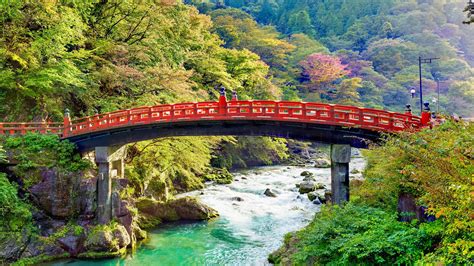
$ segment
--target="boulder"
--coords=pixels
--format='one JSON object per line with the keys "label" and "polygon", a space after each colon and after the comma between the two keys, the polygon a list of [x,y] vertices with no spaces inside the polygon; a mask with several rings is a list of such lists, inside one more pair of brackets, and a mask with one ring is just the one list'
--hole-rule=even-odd
{"label": "boulder", "polygon": [[40,234],[43,236],[47,237],[55,233],[59,228],[63,227],[66,223],[64,220],[60,220],[54,219],[48,216],[42,211],[38,210],[39,211],[34,211],[32,214],[33,222],[34,220],[34,225],[38,227],[40,230]]}
{"label": "boulder", "polygon": [[322,203],[319,198],[317,198],[313,200],[312,203],[317,205],[321,205]]}
{"label": "boulder", "polygon": [[180,219],[187,220],[207,220],[218,216],[218,212],[206,205],[200,202],[195,198],[189,197],[185,197],[172,201],[169,206],[174,209],[177,215]]}
{"label": "boulder", "polygon": [[67,252],[72,256],[76,256],[83,251],[85,238],[83,234],[78,235],[78,236],[73,234],[69,234],[64,237],[59,238],[57,241],[60,247]]}
{"label": "boulder", "polygon": [[58,257],[63,257],[67,254],[60,246],[53,242],[48,241],[38,237],[32,236],[25,250],[21,253],[20,259],[37,257],[41,255],[42,256],[53,257],[51,258]]}
{"label": "boulder", "polygon": [[323,158],[320,158],[316,159],[314,163],[314,167],[319,168],[329,168],[331,165],[330,161],[327,159]]}
{"label": "boulder", "polygon": [[111,253],[118,252],[129,245],[131,243],[131,239],[125,227],[117,223],[113,223],[109,225],[99,225],[93,228],[88,234],[84,244],[85,249],[89,252],[104,252]]}
{"label": "boulder", "polygon": [[316,181],[316,179],[312,176],[305,176],[303,179],[303,181]]}
{"label": "boulder", "polygon": [[80,203],[80,213],[86,217],[90,217],[92,219],[94,218],[96,210],[97,180],[96,176],[95,178],[82,179],[80,185],[80,193],[79,197]]}
{"label": "boulder", "polygon": [[20,233],[6,232],[0,232],[0,262],[10,262],[18,259],[23,251],[26,247],[28,243],[29,237],[25,235]]}
{"label": "boulder", "polygon": [[129,245],[131,242],[131,238],[125,227],[122,225],[117,225],[114,231],[113,230],[113,235],[117,242],[119,247],[121,248],[129,246]]}
{"label": "boulder", "polygon": [[313,191],[314,192],[309,192],[307,195],[308,199],[311,201],[313,201],[318,198],[318,193],[317,193]]}
{"label": "boulder", "polygon": [[302,171],[300,175],[304,177],[312,177],[313,175],[314,174],[308,171]]}
{"label": "boulder", "polygon": [[80,212],[80,206],[79,197],[81,174],[79,173],[64,173],[55,168],[49,169],[45,168],[40,170],[41,182],[31,187],[29,191],[30,191],[33,201],[50,216],[60,218],[71,218],[69,217]]}
{"label": "boulder", "polygon": [[314,191],[315,189],[315,183],[311,181],[305,181],[299,184],[299,193],[302,194],[308,193]]}
{"label": "boulder", "polygon": [[153,223],[148,226],[144,225],[146,228],[157,224],[162,221],[192,220],[206,220],[218,216],[217,211],[200,202],[196,198],[190,197],[185,197],[166,202],[161,202],[146,198],[141,199],[135,204],[141,215],[141,225],[151,221]]}
{"label": "boulder", "polygon": [[277,196],[271,189],[267,188],[264,192],[264,195],[268,197],[277,197]]}
{"label": "boulder", "polygon": [[240,197],[232,197],[231,200],[240,202],[243,201],[244,201],[244,199]]}
{"label": "boulder", "polygon": [[85,242],[85,248],[87,251],[100,252],[117,252],[119,248],[118,249],[117,241],[114,241],[114,236],[112,231],[108,230],[92,230],[87,236],[87,238]]}
{"label": "boulder", "polygon": [[321,189],[326,189],[326,186],[324,184],[320,183],[316,183],[315,186],[315,188],[316,190]]}

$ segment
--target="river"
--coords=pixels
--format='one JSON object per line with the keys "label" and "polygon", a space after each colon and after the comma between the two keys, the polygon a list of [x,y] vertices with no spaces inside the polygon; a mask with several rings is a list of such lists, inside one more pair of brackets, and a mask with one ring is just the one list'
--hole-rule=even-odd
{"label": "river", "polygon": [[[281,245],[285,234],[299,229],[308,224],[320,207],[309,201],[305,195],[300,195],[295,185],[304,179],[299,175],[303,171],[309,171],[313,173],[317,181],[324,184],[330,189],[330,169],[318,169],[310,167],[281,166],[261,167],[239,172],[234,174],[235,181],[229,185],[210,185],[204,189],[184,194],[198,196],[203,202],[216,209],[221,216],[210,221],[193,223],[178,223],[168,224],[149,232],[149,240],[143,244],[133,253],[124,258],[91,261],[79,260],[70,260],[54,262],[48,265],[138,265],[142,266],[149,265],[268,265],[267,256]],[[353,158],[351,162],[351,169],[362,170],[365,164],[363,158]],[[262,195],[266,188],[270,188],[278,195],[274,198]]]}

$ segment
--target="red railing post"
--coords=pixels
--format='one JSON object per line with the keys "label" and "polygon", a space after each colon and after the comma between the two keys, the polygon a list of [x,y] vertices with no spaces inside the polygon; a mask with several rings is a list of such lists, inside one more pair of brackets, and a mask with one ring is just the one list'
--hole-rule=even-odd
{"label": "red railing post", "polygon": [[220,89],[219,106],[219,115],[225,115],[227,112],[227,101],[225,89],[226,88],[222,87]]}
{"label": "red railing post", "polygon": [[431,114],[429,104],[427,101],[425,104],[424,102],[424,110],[421,115],[421,121],[422,127],[428,126],[430,124],[431,118]]}
{"label": "red railing post", "polygon": [[70,114],[69,109],[65,109],[65,111],[63,121],[63,132],[62,137],[65,138],[69,135],[70,128],[71,124]]}

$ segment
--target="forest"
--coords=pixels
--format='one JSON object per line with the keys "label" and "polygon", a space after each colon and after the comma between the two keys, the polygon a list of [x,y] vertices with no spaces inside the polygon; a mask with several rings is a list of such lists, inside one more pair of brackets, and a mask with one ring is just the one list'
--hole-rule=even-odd
{"label": "forest", "polygon": [[[65,110],[69,109],[73,118],[141,106],[149,106],[168,103],[218,100],[220,86],[237,93],[240,99],[267,99],[335,103],[403,112],[409,103],[414,113],[419,114],[419,58],[438,58],[431,63],[422,65],[423,99],[430,103],[432,110],[447,116],[474,118],[474,27],[466,23],[466,0],[154,0],[132,1],[110,0],[48,0],[32,1],[10,0],[0,2],[0,121],[62,121]],[[387,222],[404,235],[417,234],[417,238],[398,251],[394,246],[387,247],[391,260],[373,260],[387,255],[368,252],[376,245],[344,251],[350,247],[331,243],[348,256],[342,259],[320,254],[319,245],[327,245],[326,240],[306,238],[318,229],[310,225],[292,242],[289,235],[284,243],[298,242],[300,250],[282,251],[273,257],[273,262],[314,263],[405,263],[416,261],[454,263],[470,263],[473,257],[472,222],[467,214],[472,208],[472,202],[465,202],[469,190],[465,179],[472,171],[472,126],[449,124],[445,128],[404,139],[405,147],[394,139],[368,153],[367,182],[356,189],[356,203],[343,210],[327,208],[316,218],[330,224],[334,212],[341,217],[356,216],[364,223],[363,212],[371,213],[376,221]],[[131,144],[128,149],[126,174],[131,186],[124,197],[151,197],[157,200],[167,200],[177,193],[202,188],[207,180],[229,183],[229,170],[287,162],[293,141],[261,137],[185,137],[160,139]],[[23,180],[17,185],[0,172],[0,200],[7,203],[1,209],[0,231],[20,233],[32,228],[34,208],[24,191],[40,181],[35,168],[54,167],[66,172],[83,171],[92,167],[74,153],[74,148],[53,138],[31,136],[24,138],[0,139],[0,161],[13,154],[20,163],[15,174]],[[394,195],[407,188],[414,189],[412,182],[423,184],[415,193],[439,217],[455,208],[451,216],[420,231],[417,224],[400,224],[394,217]],[[409,145],[438,148],[435,153],[442,159],[433,177],[417,171],[415,180],[387,173],[411,161]],[[431,198],[441,187],[422,183],[424,178],[459,188],[447,204],[441,197]],[[390,179],[391,185],[381,192],[366,184],[381,178]],[[366,240],[355,227],[351,241],[359,246]],[[414,251],[405,262],[394,258],[407,250]],[[376,201],[385,193],[391,194],[390,202]],[[430,134],[448,139],[440,144]],[[366,257],[353,258],[362,250],[367,251]],[[459,132],[456,139],[445,131]],[[382,151],[388,156],[379,158],[375,154]],[[445,170],[455,164],[456,173]],[[396,166],[391,160],[401,154]],[[464,145],[464,149],[456,150],[456,143]],[[426,162],[417,162],[422,169]],[[45,149],[43,157],[36,154]],[[409,92],[417,90],[413,98]],[[425,244],[427,238],[435,240]],[[447,228],[447,235],[440,233]]]}

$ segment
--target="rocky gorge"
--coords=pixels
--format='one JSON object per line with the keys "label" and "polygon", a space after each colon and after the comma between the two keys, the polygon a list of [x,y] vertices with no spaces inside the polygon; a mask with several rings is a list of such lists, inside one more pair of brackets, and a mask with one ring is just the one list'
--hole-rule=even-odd
{"label": "rocky gorge", "polygon": [[[127,187],[128,179],[114,179],[112,197],[112,212],[113,218],[111,224],[101,225],[96,223],[97,192],[96,194],[97,180],[94,171],[80,172],[64,172],[57,168],[43,168],[37,170],[39,182],[24,190],[36,207],[32,215],[33,226],[18,233],[1,233],[0,238],[0,261],[33,264],[37,262],[67,257],[88,258],[98,258],[119,256],[125,254],[128,248],[134,248],[137,242],[146,239],[147,233],[142,229],[153,227],[163,222],[183,219],[188,220],[200,220],[209,219],[218,215],[216,211],[204,205],[193,198],[186,198],[161,202],[150,199],[138,199],[130,198],[124,199],[123,192]],[[12,175],[16,171],[12,166],[9,171]]]}
{"label": "rocky gorge", "polygon": [[[0,261],[8,263],[29,264],[63,258],[75,258],[92,259],[124,256],[128,250],[133,250],[139,243],[147,238],[147,230],[155,229],[164,223],[180,221],[199,221],[208,220],[219,216],[219,212],[198,200],[201,195],[181,196],[176,198],[172,196],[161,196],[156,199],[152,196],[138,197],[130,193],[131,180],[127,178],[114,178],[112,185],[112,222],[105,224],[98,224],[96,220],[97,198],[97,172],[90,164],[82,169],[74,171],[66,167],[53,164],[47,166],[25,168],[14,152],[9,154],[11,164],[4,169],[10,180],[17,182],[20,194],[29,199],[33,207],[31,220],[32,224],[19,232],[0,234]],[[294,142],[289,144],[292,156],[284,163],[300,167],[311,167],[324,169],[330,166],[323,147]],[[300,194],[306,194],[307,199],[315,204],[325,203],[330,196],[329,185],[318,182],[313,173],[303,169],[299,175],[303,180],[294,185],[294,189]],[[212,174],[207,176],[208,184],[227,184],[231,182],[248,182],[246,175],[235,178],[225,170],[215,169]],[[261,194],[269,198],[279,198],[279,191],[268,186]],[[235,202],[244,202],[244,198],[236,195]]]}

